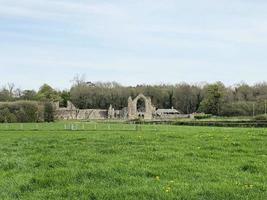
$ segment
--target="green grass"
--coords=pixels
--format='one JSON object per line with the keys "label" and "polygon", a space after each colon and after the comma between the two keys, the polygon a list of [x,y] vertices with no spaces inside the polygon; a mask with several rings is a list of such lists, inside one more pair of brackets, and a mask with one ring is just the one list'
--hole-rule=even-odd
{"label": "green grass", "polygon": [[78,123],[78,131],[65,130],[65,126],[71,126],[63,122],[52,124],[25,124],[0,125],[0,199],[110,199],[184,199],[210,200],[231,199],[263,199],[267,199],[267,129],[223,128],[195,127],[163,126],[156,126],[152,125],[139,127],[137,131],[135,125],[113,124],[98,124],[95,130],[95,123]]}

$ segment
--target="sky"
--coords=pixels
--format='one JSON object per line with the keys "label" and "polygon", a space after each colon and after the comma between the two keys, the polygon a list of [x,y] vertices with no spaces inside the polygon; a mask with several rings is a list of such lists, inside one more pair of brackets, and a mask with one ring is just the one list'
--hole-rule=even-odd
{"label": "sky", "polygon": [[70,88],[74,75],[85,75],[87,81],[115,81],[125,85],[148,84],[172,84],[182,82],[192,83],[221,81],[227,85],[231,85],[243,81],[251,84],[266,80],[267,68],[267,0],[130,0],[0,0],[0,86],[13,82],[18,88],[37,89],[45,82],[58,89]]}

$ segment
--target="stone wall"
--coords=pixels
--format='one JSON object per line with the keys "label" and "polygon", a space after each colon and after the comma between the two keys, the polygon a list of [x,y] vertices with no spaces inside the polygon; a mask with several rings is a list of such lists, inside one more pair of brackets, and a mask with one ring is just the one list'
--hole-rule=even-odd
{"label": "stone wall", "polygon": [[57,119],[68,120],[76,120],[97,119],[104,119],[108,118],[108,112],[107,110],[97,109],[78,109],[70,102],[69,101],[66,108],[61,108],[60,109],[58,101],[54,104],[55,112],[55,116]]}
{"label": "stone wall", "polygon": [[77,112],[79,111],[75,110],[61,109],[63,108],[56,110],[55,113],[55,118],[56,118],[60,120],[69,120],[76,119],[77,117]]}
{"label": "stone wall", "polygon": [[77,119],[79,120],[90,119],[96,120],[101,119],[107,119],[108,117],[108,112],[107,110],[93,109],[82,109],[81,111],[80,109],[77,115]]}

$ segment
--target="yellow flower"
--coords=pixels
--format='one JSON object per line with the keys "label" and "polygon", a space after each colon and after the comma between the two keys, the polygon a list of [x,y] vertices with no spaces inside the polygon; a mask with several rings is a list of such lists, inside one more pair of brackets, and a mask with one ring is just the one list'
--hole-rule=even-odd
{"label": "yellow flower", "polygon": [[168,185],[168,188],[167,186],[165,190],[167,193],[171,191],[171,189]]}
{"label": "yellow flower", "polygon": [[156,180],[160,180],[160,177],[158,176],[156,176]]}
{"label": "yellow flower", "polygon": [[253,185],[251,184],[246,184],[243,186],[247,189],[249,189],[253,188]]}

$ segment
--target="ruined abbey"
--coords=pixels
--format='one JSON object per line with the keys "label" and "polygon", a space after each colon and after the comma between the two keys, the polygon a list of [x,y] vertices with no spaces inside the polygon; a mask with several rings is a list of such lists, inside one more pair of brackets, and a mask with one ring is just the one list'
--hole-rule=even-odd
{"label": "ruined abbey", "polygon": [[132,97],[128,97],[128,106],[120,110],[115,110],[112,105],[107,109],[78,109],[69,101],[66,107],[61,108],[58,101],[54,104],[55,110],[55,115],[57,119],[72,120],[84,120],[119,119],[131,120],[138,119],[151,120],[154,118],[173,118],[181,116],[181,113],[174,109],[157,109],[152,105],[151,98],[147,97],[140,93],[136,98],[132,99]]}

